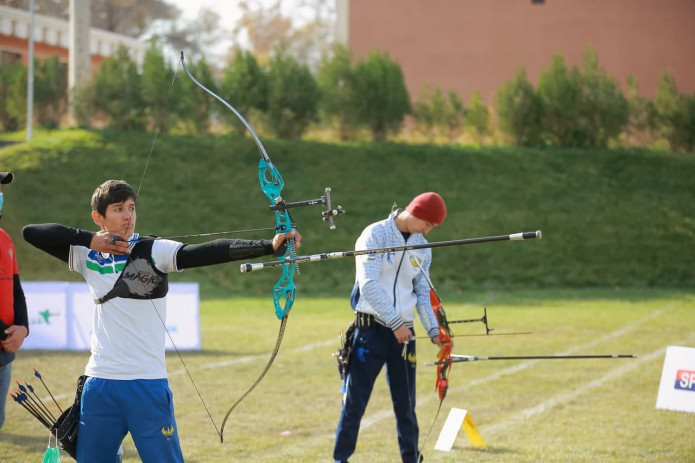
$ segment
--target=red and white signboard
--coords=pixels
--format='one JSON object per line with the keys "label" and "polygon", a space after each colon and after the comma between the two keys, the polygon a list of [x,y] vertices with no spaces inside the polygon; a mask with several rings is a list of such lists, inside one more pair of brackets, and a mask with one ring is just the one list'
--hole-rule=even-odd
{"label": "red and white signboard", "polygon": [[672,346],[667,348],[662,374],[656,406],[657,408],[689,412],[695,413],[695,348]]}

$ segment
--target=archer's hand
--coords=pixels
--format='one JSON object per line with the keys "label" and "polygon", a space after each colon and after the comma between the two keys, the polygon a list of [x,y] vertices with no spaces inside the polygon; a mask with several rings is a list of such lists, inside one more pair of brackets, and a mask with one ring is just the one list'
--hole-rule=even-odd
{"label": "archer's hand", "polygon": [[301,235],[297,230],[293,230],[286,233],[279,233],[275,235],[272,241],[272,246],[274,251],[277,251],[286,239],[293,239],[295,249],[301,247]]}
{"label": "archer's hand", "polygon": [[17,325],[12,325],[4,331],[8,336],[2,343],[3,349],[8,352],[14,352],[18,350],[22,345],[24,340],[28,334],[28,330],[25,326]]}
{"label": "archer's hand", "polygon": [[431,338],[431,342],[435,344],[441,349],[445,347],[446,346],[450,346],[452,349],[454,345],[453,339],[447,342],[442,342],[442,340],[437,336],[438,337]]}
{"label": "archer's hand", "polygon": [[110,232],[102,229],[101,231],[94,233],[90,245],[90,249],[101,252],[118,255],[130,254],[129,243],[124,237],[116,233]]}
{"label": "archer's hand", "polygon": [[393,331],[394,335],[396,338],[399,344],[403,344],[409,341],[412,335],[411,331],[407,326],[403,325],[397,329]]}

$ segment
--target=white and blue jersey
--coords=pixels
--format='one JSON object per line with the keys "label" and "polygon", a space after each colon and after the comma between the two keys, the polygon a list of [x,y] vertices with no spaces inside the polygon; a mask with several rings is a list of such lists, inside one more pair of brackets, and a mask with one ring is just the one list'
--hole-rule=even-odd
{"label": "white and blue jersey", "polygon": [[[96,306],[93,318],[93,327],[91,337],[91,355],[85,370],[86,376],[108,379],[122,380],[145,379],[159,379],[167,377],[165,362],[166,312],[166,298],[140,300],[116,297]],[[105,254],[80,246],[71,245],[68,263],[70,270],[79,272],[85,279],[90,289],[93,299],[98,299],[107,294],[114,286],[128,259],[128,255],[113,255]],[[159,238],[152,245],[152,259],[156,268],[164,274],[178,271],[176,263],[176,254],[183,243]],[[131,251],[140,236],[135,233],[131,239]]]}

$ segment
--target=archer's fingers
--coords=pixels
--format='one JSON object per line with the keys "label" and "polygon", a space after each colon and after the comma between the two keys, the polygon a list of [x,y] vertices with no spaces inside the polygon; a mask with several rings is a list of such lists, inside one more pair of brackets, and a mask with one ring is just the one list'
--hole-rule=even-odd
{"label": "archer's fingers", "polygon": [[298,231],[294,230],[291,231],[283,234],[282,235],[283,240],[292,240],[295,247],[295,248],[299,248],[301,245],[302,236],[301,235]]}

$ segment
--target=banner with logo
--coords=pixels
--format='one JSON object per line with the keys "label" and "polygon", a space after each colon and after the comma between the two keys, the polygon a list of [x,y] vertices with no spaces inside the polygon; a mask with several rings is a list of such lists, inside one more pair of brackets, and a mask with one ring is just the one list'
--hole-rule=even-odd
{"label": "banner with logo", "polygon": [[68,317],[69,310],[70,283],[62,282],[39,283],[23,282],[22,286],[25,294],[27,304],[30,334],[23,343],[22,349],[47,349],[60,350],[69,348]]}
{"label": "banner with logo", "polygon": [[656,408],[690,412],[695,413],[695,348],[682,347],[676,346],[667,347],[657,401]]}
{"label": "banner with logo", "polygon": [[[75,350],[89,350],[92,327],[92,318],[95,305],[86,283],[58,282],[22,282],[27,301],[30,335],[24,342],[22,349]],[[167,298],[167,316],[166,325],[170,335],[179,350],[201,350],[199,310],[199,288],[197,283],[170,283]],[[166,342],[167,349],[173,349],[171,341],[167,335]]]}

